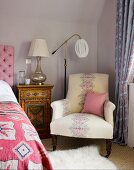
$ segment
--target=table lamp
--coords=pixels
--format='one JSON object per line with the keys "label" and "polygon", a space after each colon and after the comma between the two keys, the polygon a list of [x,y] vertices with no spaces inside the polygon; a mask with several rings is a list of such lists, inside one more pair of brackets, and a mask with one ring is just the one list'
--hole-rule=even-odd
{"label": "table lamp", "polygon": [[36,84],[40,84],[39,85],[43,84],[44,81],[45,83],[46,78],[47,78],[45,74],[42,72],[41,65],[41,57],[49,57],[49,53],[46,41],[45,39],[33,39],[31,43],[31,45],[29,51],[28,56],[32,57],[36,57],[37,61],[37,66],[35,72],[31,77],[32,81]]}

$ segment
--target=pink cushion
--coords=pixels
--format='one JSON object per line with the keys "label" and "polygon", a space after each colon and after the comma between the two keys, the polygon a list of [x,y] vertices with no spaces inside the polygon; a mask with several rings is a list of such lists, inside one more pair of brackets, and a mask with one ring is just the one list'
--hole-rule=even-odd
{"label": "pink cushion", "polygon": [[94,114],[98,116],[103,117],[104,111],[104,103],[107,98],[108,94],[106,93],[100,93],[102,94],[96,93],[88,92],[86,96],[84,106],[82,112],[85,113],[89,113]]}

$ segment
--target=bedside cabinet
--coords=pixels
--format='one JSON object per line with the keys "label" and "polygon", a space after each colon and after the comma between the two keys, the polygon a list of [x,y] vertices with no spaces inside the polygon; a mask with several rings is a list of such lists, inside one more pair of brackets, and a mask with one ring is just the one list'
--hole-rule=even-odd
{"label": "bedside cabinet", "polygon": [[19,85],[17,86],[18,92],[18,99],[19,103],[26,113],[34,127],[35,127],[41,139],[50,137],[50,130],[51,112],[51,106],[50,108],[51,100],[51,93],[53,86],[51,85]]}

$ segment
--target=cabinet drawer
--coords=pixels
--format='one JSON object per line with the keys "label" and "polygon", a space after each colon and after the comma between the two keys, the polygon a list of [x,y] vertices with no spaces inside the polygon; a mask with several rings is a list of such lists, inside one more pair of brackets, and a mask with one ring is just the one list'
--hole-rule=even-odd
{"label": "cabinet drawer", "polygon": [[35,89],[37,90],[31,89],[29,90],[22,90],[20,94],[20,95],[22,99],[35,98],[46,98],[44,99],[49,98],[50,98],[51,94],[50,90],[45,90],[45,91],[41,89]]}

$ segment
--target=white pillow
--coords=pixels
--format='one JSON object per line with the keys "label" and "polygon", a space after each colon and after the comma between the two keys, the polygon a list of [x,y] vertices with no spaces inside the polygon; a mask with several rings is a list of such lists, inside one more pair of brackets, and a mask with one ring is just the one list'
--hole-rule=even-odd
{"label": "white pillow", "polygon": [[17,100],[12,90],[12,89],[8,83],[2,80],[0,80],[0,101],[12,101],[17,102]]}

